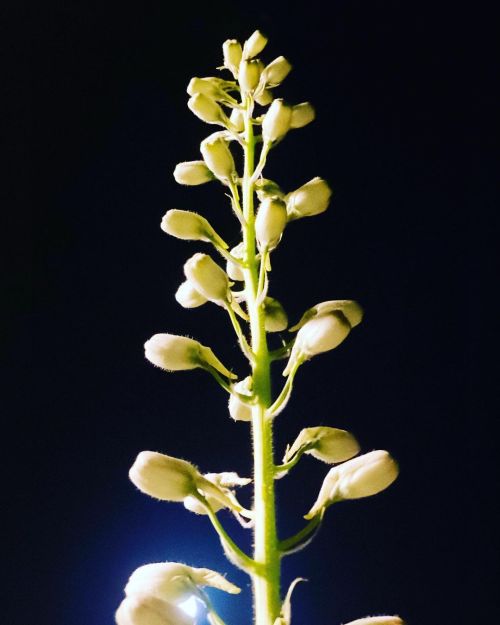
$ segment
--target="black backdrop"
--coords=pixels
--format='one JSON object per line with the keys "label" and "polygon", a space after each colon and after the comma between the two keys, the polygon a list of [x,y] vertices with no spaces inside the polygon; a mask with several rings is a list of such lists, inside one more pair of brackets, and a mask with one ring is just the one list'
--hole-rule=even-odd
{"label": "black backdrop", "polygon": [[[190,459],[204,471],[251,471],[247,425],[228,421],[223,393],[202,373],[165,374],[144,361],[142,343],[154,333],[168,331],[196,336],[242,373],[243,365],[223,313],[210,305],[196,311],[182,311],[173,298],[185,259],[201,247],[170,239],[158,229],[167,208],[199,209],[231,243],[238,241],[236,227],[218,187],[180,188],[170,175],[177,161],[197,158],[199,141],[211,130],[187,111],[185,88],[191,75],[210,75],[221,61],[221,43],[228,37],[246,38],[257,26],[270,36],[267,60],[284,53],[295,67],[279,93],[292,102],[311,100],[318,110],[316,123],[289,136],[270,156],[269,175],[291,190],[317,174],[327,178],[335,191],[331,207],[324,215],[290,225],[273,261],[273,291],[295,320],[308,305],[330,298],[355,298],[366,308],[365,321],[340,348],[303,366],[292,402],[277,423],[277,454],[306,425],[328,424],[352,430],[365,449],[388,448],[400,462],[401,476],[393,487],[376,497],[335,506],[311,548],[285,561],[285,584],[299,574],[310,580],[294,592],[294,624],[336,624],[369,614],[400,613],[413,625],[491,623],[496,538],[491,509],[496,441],[484,394],[495,383],[492,369],[482,364],[493,299],[492,165],[486,158],[493,143],[491,125],[493,48],[488,15],[477,6],[461,12],[442,3],[342,1],[240,6],[223,0],[202,5],[149,2],[122,5],[83,3],[16,4],[3,16],[14,41],[5,45],[14,100],[5,115],[11,143],[6,180],[15,190],[4,219],[15,226],[5,293],[14,312],[3,351],[8,402],[4,428],[6,548],[10,558],[5,625],[111,625],[128,574],[147,561],[178,560],[223,571],[245,588],[240,598],[212,596],[230,625],[249,624],[250,596],[246,577],[225,561],[208,522],[177,505],[155,502],[136,492],[126,474],[138,450],[153,449]],[[283,534],[299,530],[300,518],[316,494],[327,467],[307,458],[293,475],[279,483],[280,527]],[[226,519],[235,536],[244,533]]]}

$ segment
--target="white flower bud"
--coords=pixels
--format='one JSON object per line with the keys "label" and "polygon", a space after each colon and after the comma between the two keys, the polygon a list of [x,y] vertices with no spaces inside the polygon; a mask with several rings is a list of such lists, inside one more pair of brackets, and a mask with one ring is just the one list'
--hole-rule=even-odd
{"label": "white flower bud", "polygon": [[213,261],[211,257],[205,254],[197,253],[190,258],[184,265],[184,271],[186,276],[196,290],[204,296],[208,300],[215,303],[223,305],[230,301],[229,278],[222,268]]}
{"label": "white flower bud", "polygon": [[[234,262],[228,260],[226,264],[226,272],[228,276],[231,280],[238,281],[244,281],[244,273],[242,267],[238,264]],[[230,250],[230,254],[237,259],[242,260],[244,255],[244,248],[243,241]]]}
{"label": "white flower bud", "polygon": [[243,113],[240,109],[234,108],[232,111],[229,119],[233,127],[234,131],[239,132],[244,131],[244,117]]}
{"label": "white flower bud", "polygon": [[238,79],[238,71],[239,67],[242,57],[242,49],[241,45],[237,40],[233,39],[228,39],[223,44],[223,48],[224,66],[231,71],[234,77]]}
{"label": "white flower bud", "polygon": [[202,94],[213,100],[224,100],[226,95],[221,85],[225,82],[216,77],[209,77],[203,78],[195,77],[190,80],[187,88],[187,92],[190,96],[194,96],[196,94]]}
{"label": "white flower bud", "polygon": [[316,177],[311,180],[288,195],[286,199],[288,216],[289,220],[294,220],[299,218],[311,216],[319,214],[325,211],[328,206],[332,192],[326,181],[318,177]]}
{"label": "white flower bud", "polygon": [[197,93],[188,100],[188,106],[193,113],[200,119],[205,122],[211,124],[216,124],[225,125],[227,122],[227,117],[220,106],[212,99],[201,93]]}
{"label": "white flower bud", "polygon": [[236,421],[245,421],[250,422],[252,419],[252,407],[250,404],[246,403],[239,398],[238,395],[246,395],[250,396],[252,382],[252,378],[250,376],[242,380],[233,386],[235,393],[231,393],[229,401],[229,412],[232,419]]}
{"label": "white flower bud", "polygon": [[137,593],[124,599],[120,605],[115,615],[116,625],[194,625],[194,619],[190,617],[181,609],[169,603],[149,594]]}
{"label": "white flower bud", "polygon": [[203,368],[213,368],[227,377],[232,378],[236,377],[219,361],[211,349],[190,338],[176,335],[159,333],[155,335],[145,343],[145,357],[154,365],[165,370],[170,371],[190,370],[198,367]]}
{"label": "white flower bud", "polygon": [[281,55],[264,68],[263,81],[270,87],[276,87],[284,80],[291,70],[292,66],[286,58],[282,56]]}
{"label": "white flower bud", "polygon": [[243,48],[243,58],[248,59],[252,58],[259,54],[264,48],[266,45],[268,40],[260,31],[256,30],[252,34],[245,42]]}
{"label": "white flower bud", "polygon": [[161,229],[172,236],[185,240],[198,240],[206,242],[212,242],[224,248],[228,247],[206,219],[199,214],[189,211],[171,209],[163,216],[161,224]]}
{"label": "white flower bud", "polygon": [[228,142],[219,136],[210,136],[201,143],[200,149],[206,164],[216,177],[224,181],[230,180],[233,176],[235,171],[235,166],[233,157],[229,148]]}
{"label": "white flower bud", "polygon": [[195,593],[198,586],[208,586],[219,589],[232,594],[238,594],[241,590],[217,572],[206,568],[197,568],[174,562],[161,562],[143,565],[132,573],[125,588],[126,596],[132,596],[142,593],[150,595],[167,602],[179,603],[187,599]]}
{"label": "white flower bud", "polygon": [[288,375],[296,362],[307,360],[316,355],[333,349],[343,342],[351,330],[351,326],[345,316],[339,310],[332,313],[316,317],[306,322],[299,330],[293,346],[289,361],[282,375]]}
{"label": "white flower bud", "polygon": [[306,322],[315,317],[325,315],[335,311],[340,311],[347,319],[352,329],[359,324],[363,317],[363,310],[359,304],[352,300],[329,300],[318,304],[307,310],[303,315],[298,324],[289,329],[292,331],[296,331],[302,327]]}
{"label": "white flower bud", "polygon": [[255,222],[255,230],[258,243],[261,250],[265,248],[272,250],[278,245],[287,222],[287,214],[285,202],[278,198],[265,198],[260,205],[257,214]]}
{"label": "white flower bud", "polygon": [[174,178],[179,184],[193,186],[202,184],[210,181],[214,179],[213,173],[209,170],[204,161],[190,161],[188,162],[183,162],[176,165],[174,172]]}
{"label": "white flower bud", "polygon": [[315,118],[315,110],[312,105],[308,102],[304,102],[293,106],[292,111],[291,124],[291,128],[295,129],[303,127],[312,122]]}
{"label": "white flower bud", "polygon": [[195,308],[207,303],[208,300],[200,293],[198,292],[188,280],[186,280],[179,286],[175,294],[175,298],[178,303],[185,308]]}
{"label": "white flower bud", "polygon": [[239,75],[239,81],[242,91],[246,93],[251,93],[257,88],[264,67],[261,61],[257,60],[245,60],[240,64]]}
{"label": "white flower bud", "polygon": [[280,332],[285,330],[288,325],[288,317],[281,303],[275,299],[270,297],[266,297],[263,303],[265,318],[265,330],[268,332]]}
{"label": "white flower bud", "polygon": [[336,501],[361,498],[374,495],[386,489],[397,478],[399,470],[397,464],[387,451],[377,450],[363,455],[336,466],[331,469],[325,478],[317,499],[315,503],[305,518],[310,519]]}
{"label": "white flower bud", "polygon": [[292,108],[284,103],[283,99],[275,99],[272,103],[265,115],[262,124],[262,133],[264,142],[274,142],[284,137],[290,128],[292,111]]}
{"label": "white flower bud", "polygon": [[259,90],[255,95],[255,100],[259,105],[264,106],[270,105],[274,98],[273,93],[268,89],[264,89],[260,90],[259,88]]}
{"label": "white flower bud", "polygon": [[197,492],[196,482],[200,475],[196,468],[189,462],[153,451],[142,451],[138,455],[129,472],[130,479],[140,491],[159,500],[181,502],[188,496]]}
{"label": "white flower bud", "polygon": [[345,625],[404,625],[403,620],[398,616],[377,616],[373,617],[367,617],[355,620],[348,623]]}
{"label": "white flower bud", "polygon": [[325,426],[314,427],[306,428],[301,431],[291,447],[287,448],[283,462],[286,463],[290,461],[298,454],[307,453],[320,460],[330,464],[342,462],[350,459],[358,453],[360,449],[358,443],[352,434],[344,430]]}

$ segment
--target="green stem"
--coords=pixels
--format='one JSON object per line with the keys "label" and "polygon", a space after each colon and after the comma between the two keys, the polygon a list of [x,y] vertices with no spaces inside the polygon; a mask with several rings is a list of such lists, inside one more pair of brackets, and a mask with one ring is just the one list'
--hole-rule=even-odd
{"label": "green stem", "polygon": [[312,518],[306,526],[295,535],[285,540],[279,542],[279,547],[280,551],[283,556],[297,551],[306,546],[316,533],[318,531],[322,521],[322,515],[317,515]]}
{"label": "green stem", "polygon": [[252,409],[252,429],[254,465],[254,559],[259,566],[258,570],[252,574],[254,599],[255,625],[272,625],[279,614],[281,606],[280,593],[280,557],[276,527],[272,421],[266,418],[266,411],[271,402],[270,360],[264,324],[264,314],[262,305],[258,298],[259,276],[259,264],[256,257],[254,200],[255,142],[252,120],[253,100],[247,96],[245,111],[245,158],[243,184],[243,212],[244,220],[243,237],[247,269],[244,270],[246,299],[251,331],[251,345],[255,360],[252,364],[253,392],[256,398],[256,402]]}

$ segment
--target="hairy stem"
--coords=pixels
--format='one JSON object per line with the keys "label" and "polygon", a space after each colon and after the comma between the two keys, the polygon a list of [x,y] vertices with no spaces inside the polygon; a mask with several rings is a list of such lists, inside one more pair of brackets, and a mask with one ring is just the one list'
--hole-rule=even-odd
{"label": "hairy stem", "polygon": [[254,186],[255,156],[255,142],[252,120],[253,100],[248,96],[245,103],[245,159],[243,183],[243,207],[244,223],[243,236],[247,269],[245,269],[245,289],[251,332],[251,344],[254,360],[252,367],[253,387],[256,402],[252,409],[252,429],[254,464],[254,560],[260,565],[258,571],[252,575],[254,599],[255,625],[272,625],[279,614],[281,605],[280,596],[280,555],[277,539],[274,482],[273,442],[272,421],[266,418],[266,411],[271,402],[270,359],[264,325],[264,314],[262,304],[259,300],[259,263],[256,255],[255,240]]}

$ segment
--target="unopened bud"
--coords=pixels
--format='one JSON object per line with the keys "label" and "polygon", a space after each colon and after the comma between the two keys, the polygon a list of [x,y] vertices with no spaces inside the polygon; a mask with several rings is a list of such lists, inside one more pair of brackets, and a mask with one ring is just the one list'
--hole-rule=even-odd
{"label": "unopened bud", "polygon": [[148,594],[164,601],[175,603],[179,603],[186,600],[195,593],[197,587],[210,586],[234,594],[240,593],[240,589],[228,581],[219,573],[210,569],[191,567],[187,565],[175,562],[162,562],[143,565],[132,573],[125,588],[126,596],[133,596],[141,593]]}
{"label": "unopened bud", "polygon": [[248,377],[233,386],[235,393],[230,394],[229,405],[229,412],[232,419],[236,421],[251,421],[252,417],[252,406],[248,403],[245,402],[240,399],[239,395],[250,395],[252,381],[251,377]]}
{"label": "unopened bud", "polygon": [[242,57],[242,49],[241,45],[236,39],[226,40],[223,44],[223,48],[224,66],[231,71],[234,77],[238,79],[238,70]]}
{"label": "unopened bud", "polygon": [[[244,281],[244,273],[242,267],[238,264],[229,260],[228,260],[226,264],[226,272],[228,276],[231,280],[238,281]],[[230,254],[237,259],[242,260],[244,255],[244,247],[243,243],[239,243],[239,244],[230,250]]]}
{"label": "unopened bud", "polygon": [[261,203],[258,210],[255,222],[255,230],[258,243],[261,250],[265,248],[272,250],[278,245],[287,222],[287,214],[285,202],[278,198],[266,198]]}
{"label": "unopened bud", "polygon": [[210,348],[199,343],[199,342],[187,337],[163,333],[153,335],[144,345],[145,351],[145,357],[154,365],[165,370],[170,371],[191,370],[199,367],[204,369],[211,368],[215,369],[228,378],[232,378],[236,377],[218,359]]}
{"label": "unopened bud", "polygon": [[309,359],[316,355],[333,349],[345,340],[351,329],[351,327],[347,319],[341,312],[335,311],[333,313],[314,318],[304,324],[298,332],[292,350],[288,364],[283,373],[285,376],[289,374],[295,363]]}
{"label": "unopened bud", "polygon": [[260,31],[256,30],[252,34],[245,42],[243,48],[243,59],[250,59],[256,56],[263,50],[266,45],[268,40]]}
{"label": "unopened bud", "polygon": [[187,89],[187,93],[191,96],[198,94],[202,94],[213,100],[223,100],[226,94],[222,88],[223,81],[216,77],[209,77],[203,78],[195,77],[190,80]]}
{"label": "unopened bud", "polygon": [[355,620],[348,623],[345,625],[404,625],[403,620],[398,616],[376,616],[372,617],[367,617]]}
{"label": "unopened bud", "polygon": [[262,106],[266,106],[270,104],[273,101],[274,97],[272,93],[269,89],[262,89],[262,90],[255,94],[255,100],[258,104]]}
{"label": "unopened bud", "polygon": [[197,291],[210,301],[222,305],[226,304],[230,299],[229,281],[227,275],[224,271],[209,255],[198,253],[194,255],[185,263],[184,268],[185,275]]}
{"label": "unopened bud", "polygon": [[386,489],[397,478],[399,470],[397,464],[387,451],[377,450],[363,455],[336,466],[329,471],[320,490],[317,500],[305,518],[310,519],[330,505],[340,500],[361,498],[374,495]]}
{"label": "unopened bud", "polygon": [[302,327],[306,322],[315,317],[322,316],[337,311],[341,312],[346,318],[352,328],[358,325],[361,321],[363,317],[363,310],[357,302],[352,300],[330,300],[328,301],[322,302],[312,307],[305,312],[299,322],[294,326],[290,328],[290,331],[296,331]]}
{"label": "unopened bud", "polygon": [[287,448],[283,462],[286,463],[290,461],[298,454],[306,453],[326,463],[332,464],[349,460],[359,452],[359,445],[354,436],[345,430],[324,426],[306,428],[301,431],[291,447]]}
{"label": "unopened bud", "polygon": [[234,160],[228,145],[228,142],[219,136],[214,137],[210,136],[201,143],[200,149],[206,164],[216,177],[225,181],[229,180],[233,177],[235,170]]}
{"label": "unopened bud", "polygon": [[235,132],[240,132],[244,130],[244,117],[243,112],[238,108],[233,109],[229,118],[233,128]]}
{"label": "unopened bud", "polygon": [[291,128],[295,129],[303,127],[312,122],[315,118],[315,110],[313,106],[308,102],[304,102],[293,106],[292,111],[291,124]]}
{"label": "unopened bud", "polygon": [[117,625],[194,625],[193,619],[186,614],[183,610],[165,601],[146,593],[139,593],[127,597],[123,600],[115,614],[115,618]]}
{"label": "unopened bud", "polygon": [[172,236],[185,240],[198,240],[206,242],[212,242],[224,248],[228,247],[227,245],[215,231],[208,221],[199,214],[189,211],[171,209],[163,216],[161,224],[161,229]]}
{"label": "unopened bud", "polygon": [[200,119],[205,122],[211,124],[216,124],[225,125],[227,121],[227,118],[221,107],[212,99],[201,93],[197,93],[188,100],[188,106],[193,113]]}
{"label": "unopened bud", "polygon": [[264,67],[261,61],[257,60],[245,60],[240,64],[239,75],[239,81],[242,91],[246,93],[251,93],[257,88]]}
{"label": "unopened bud", "polygon": [[193,287],[189,280],[185,280],[178,288],[175,294],[175,298],[178,303],[185,308],[195,308],[207,303],[207,299]]}
{"label": "unopened bud", "polygon": [[285,310],[279,301],[270,297],[266,297],[263,303],[265,319],[265,330],[268,332],[280,332],[285,330],[288,325],[288,318]]}
{"label": "unopened bud", "polygon": [[174,172],[174,179],[180,184],[192,186],[199,185],[210,181],[214,179],[213,173],[209,170],[204,161],[190,161],[188,162],[183,162],[176,165]]}
{"label": "unopened bud", "polygon": [[282,56],[281,55],[264,68],[263,81],[270,87],[276,87],[284,80],[291,70],[292,66],[286,58]]}
{"label": "unopened bud", "polygon": [[263,178],[261,178],[256,181],[255,186],[257,196],[260,201],[262,201],[266,198],[271,197],[283,199],[285,195],[277,183],[271,180]]}
{"label": "unopened bud", "polygon": [[292,111],[292,108],[284,103],[283,99],[275,99],[272,103],[265,115],[262,124],[262,134],[265,143],[274,142],[284,137],[290,128]]}
{"label": "unopened bud", "polygon": [[140,491],[157,499],[166,501],[181,502],[189,495],[196,493],[196,483],[200,474],[194,466],[186,461],[153,451],[144,451],[139,453],[129,472],[130,479]]}
{"label": "unopened bud", "polygon": [[319,214],[323,212],[327,209],[331,196],[332,192],[326,181],[318,177],[316,177],[311,180],[291,193],[287,197],[287,211],[289,220],[294,220],[299,218],[311,216]]}

